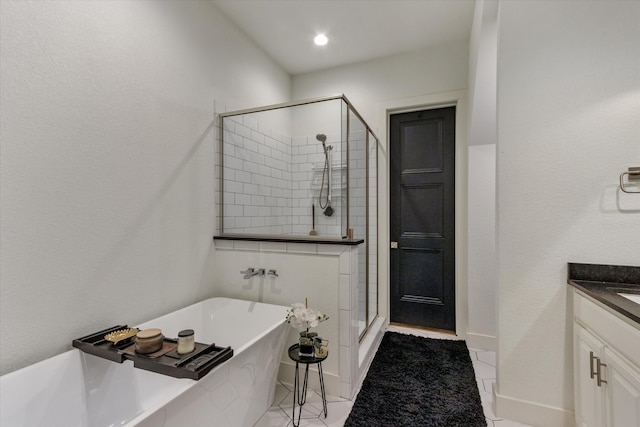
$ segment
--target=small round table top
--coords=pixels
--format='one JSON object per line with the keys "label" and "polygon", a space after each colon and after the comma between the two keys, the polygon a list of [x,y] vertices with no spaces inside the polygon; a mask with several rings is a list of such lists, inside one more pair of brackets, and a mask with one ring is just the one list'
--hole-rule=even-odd
{"label": "small round table top", "polygon": [[296,362],[306,364],[316,364],[321,362],[325,360],[328,356],[328,354],[324,356],[311,356],[313,357],[299,355],[299,344],[295,344],[290,346],[288,350],[288,354],[290,359]]}

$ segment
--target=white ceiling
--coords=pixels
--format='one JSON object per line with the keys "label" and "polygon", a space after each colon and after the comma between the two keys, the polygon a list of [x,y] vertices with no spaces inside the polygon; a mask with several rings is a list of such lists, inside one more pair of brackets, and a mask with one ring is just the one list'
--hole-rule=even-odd
{"label": "white ceiling", "polygon": [[[218,9],[239,27],[279,64],[292,75],[373,59],[443,43],[469,39],[474,9],[474,0],[211,0]],[[326,33],[330,43],[322,47],[313,45],[313,39],[317,33]]]}

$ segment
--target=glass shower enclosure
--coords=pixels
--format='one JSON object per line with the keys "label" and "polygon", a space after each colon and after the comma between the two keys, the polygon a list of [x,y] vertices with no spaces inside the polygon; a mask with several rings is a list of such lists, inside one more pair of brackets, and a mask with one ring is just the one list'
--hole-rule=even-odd
{"label": "glass shower enclosure", "polygon": [[378,139],[345,95],[332,96],[219,114],[220,148],[218,164],[220,172],[217,199],[220,214],[217,235],[230,238],[234,237],[271,240],[320,241],[362,241],[359,252],[359,316],[361,337],[377,315],[377,199],[377,155]]}

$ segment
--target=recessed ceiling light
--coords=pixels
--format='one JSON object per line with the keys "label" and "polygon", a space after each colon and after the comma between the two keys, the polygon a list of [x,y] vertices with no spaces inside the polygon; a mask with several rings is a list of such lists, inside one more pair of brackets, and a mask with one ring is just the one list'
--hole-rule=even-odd
{"label": "recessed ceiling light", "polygon": [[314,39],[314,43],[317,45],[322,46],[326,45],[328,42],[328,38],[323,34],[318,34]]}

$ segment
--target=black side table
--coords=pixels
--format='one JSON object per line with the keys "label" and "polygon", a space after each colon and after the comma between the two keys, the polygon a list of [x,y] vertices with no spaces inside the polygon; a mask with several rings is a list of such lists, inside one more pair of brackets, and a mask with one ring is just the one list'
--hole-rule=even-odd
{"label": "black side table", "polygon": [[[308,356],[299,356],[299,344],[295,344],[288,348],[288,354],[290,359],[296,362],[293,398],[293,426],[298,427],[300,420],[302,410],[302,406],[306,403],[306,398],[308,379],[309,365],[314,364],[318,365],[319,382],[320,382],[324,416],[327,417],[327,404],[323,377],[322,362],[326,359],[328,355],[323,357],[317,356],[308,357]],[[306,364],[303,384],[300,388],[299,374],[299,364]],[[295,415],[297,406],[299,406],[299,414],[297,424]]]}

